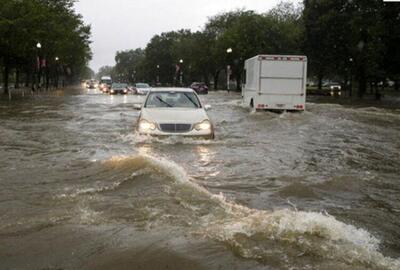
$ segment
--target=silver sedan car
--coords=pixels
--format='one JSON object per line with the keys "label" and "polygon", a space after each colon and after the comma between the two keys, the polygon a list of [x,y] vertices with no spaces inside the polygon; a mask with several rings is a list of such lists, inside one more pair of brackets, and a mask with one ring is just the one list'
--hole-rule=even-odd
{"label": "silver sedan car", "polygon": [[174,135],[193,137],[200,137],[210,139],[214,139],[214,127],[206,111],[212,107],[208,105],[203,106],[195,91],[191,89],[171,88],[158,88],[150,91],[146,97],[138,120],[137,129],[140,134],[159,136],[176,136]]}

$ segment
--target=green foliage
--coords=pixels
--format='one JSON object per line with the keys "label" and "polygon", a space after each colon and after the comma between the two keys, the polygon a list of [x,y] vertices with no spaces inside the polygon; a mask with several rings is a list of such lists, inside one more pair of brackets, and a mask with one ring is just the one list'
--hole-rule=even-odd
{"label": "green foliage", "polygon": [[367,81],[373,82],[382,81],[387,77],[395,78],[399,71],[398,66],[399,60],[399,50],[397,45],[400,37],[398,27],[400,17],[399,6],[392,3],[383,3],[383,1],[365,0],[305,0],[303,17],[305,28],[305,51],[309,57],[310,69],[311,73],[321,78],[326,77],[339,77],[346,83],[350,74],[358,80],[359,93],[360,97],[366,92]]}
{"label": "green foliage", "polygon": [[[139,61],[135,60],[129,61],[128,55],[134,51],[117,52],[116,59],[117,64],[115,68],[120,77],[128,81],[131,77],[122,75],[130,74],[134,66],[136,70],[136,77],[154,83],[158,78],[161,83],[168,84],[177,84],[180,74],[177,70],[177,65],[181,68],[185,85],[195,81],[204,81],[208,83],[213,76],[215,87],[221,71],[229,64],[233,70],[233,75],[239,86],[244,60],[257,54],[270,53],[301,53],[301,36],[303,32],[301,21],[301,9],[289,3],[282,3],[268,13],[264,14],[258,14],[252,11],[238,10],[220,14],[209,19],[202,31],[192,32],[188,30],[170,31],[153,37],[144,50],[144,56]],[[227,48],[232,48],[233,52],[227,55]],[[182,58],[183,63],[179,63]]]}
{"label": "green foliage", "polygon": [[[233,73],[231,78],[236,79],[239,88],[245,59],[261,54],[306,54],[309,60],[309,75],[317,78],[322,82],[323,78],[333,79],[343,82],[345,86],[349,85],[350,77],[357,80],[362,94],[367,83],[381,81],[387,78],[400,80],[400,30],[398,26],[400,21],[400,5],[372,0],[304,0],[302,5],[295,5],[290,2],[282,2],[268,12],[260,14],[247,10],[236,10],[219,14],[210,18],[201,31],[193,32],[186,30],[173,31],[155,35],[143,50],[117,52],[115,71],[123,80],[132,81],[132,71],[136,71],[134,80],[143,80],[154,83],[158,80],[164,84],[177,84],[180,74],[177,70],[177,66],[181,68],[184,83],[188,84],[194,81],[214,81],[214,87],[218,89],[218,82],[225,83],[227,65],[231,66]],[[227,53],[228,48],[232,49],[232,53]]]}
{"label": "green foliage", "polygon": [[117,74],[115,70],[115,67],[109,66],[105,66],[101,67],[96,75],[96,77],[99,81],[103,76],[111,76],[112,78],[116,78],[117,76]]}
{"label": "green foliage", "polygon": [[[31,72],[35,65],[37,55],[46,60],[49,67],[63,66],[65,70],[71,70],[70,77],[78,76],[80,72],[84,72],[88,61],[91,57],[90,42],[90,26],[84,25],[81,16],[76,14],[73,9],[74,0],[3,0],[0,6],[0,58],[4,66],[9,69],[14,68]],[[39,41],[43,47],[40,50],[35,47]],[[57,64],[54,57],[58,57],[59,61]]]}
{"label": "green foliage", "polygon": [[137,50],[117,51],[115,58],[116,63],[114,76],[114,80],[127,82],[134,83],[137,79],[138,73],[141,69],[142,62],[144,58],[144,51],[141,49],[135,49]]}

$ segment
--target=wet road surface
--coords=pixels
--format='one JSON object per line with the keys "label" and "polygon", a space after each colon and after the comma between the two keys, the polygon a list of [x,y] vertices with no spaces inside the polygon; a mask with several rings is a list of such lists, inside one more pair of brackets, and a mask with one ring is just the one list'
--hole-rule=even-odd
{"label": "wet road surface", "polygon": [[278,114],[267,112],[251,113],[240,105],[240,95],[216,91],[200,98],[213,107],[209,114],[216,126],[216,139],[212,141],[172,138],[160,140],[137,135],[134,131],[139,111],[133,110],[133,104],[141,101],[137,96],[107,96],[93,90],[76,89],[45,96],[38,96],[0,102],[0,269],[400,269],[400,110],[371,107],[353,107],[331,104],[307,103],[307,112]]}

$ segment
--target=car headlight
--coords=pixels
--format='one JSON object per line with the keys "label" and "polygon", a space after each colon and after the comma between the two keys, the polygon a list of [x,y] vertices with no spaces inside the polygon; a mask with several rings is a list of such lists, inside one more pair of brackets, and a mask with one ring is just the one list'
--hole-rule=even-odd
{"label": "car headlight", "polygon": [[154,130],[156,129],[156,125],[155,124],[148,121],[144,119],[143,119],[139,121],[139,130],[144,131]]}
{"label": "car headlight", "polygon": [[204,130],[210,130],[212,125],[211,124],[209,120],[205,120],[201,122],[196,124],[194,127],[197,131]]}
{"label": "car headlight", "polygon": [[123,92],[126,93],[127,93],[127,89],[124,89]]}
{"label": "car headlight", "polygon": [[114,93],[114,90],[109,91],[112,93]]}

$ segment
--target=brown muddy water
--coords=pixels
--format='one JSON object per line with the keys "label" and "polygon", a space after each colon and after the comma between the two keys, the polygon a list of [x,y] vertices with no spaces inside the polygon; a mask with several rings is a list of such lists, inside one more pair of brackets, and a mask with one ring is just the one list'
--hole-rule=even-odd
{"label": "brown muddy water", "polygon": [[212,141],[172,138],[161,140],[138,136],[134,131],[139,111],[133,110],[133,104],[141,101],[135,96],[110,96],[83,89],[52,95],[0,101],[0,269],[392,269],[400,269],[400,110],[371,107],[355,108],[340,105],[308,103],[306,112],[277,114],[266,112],[250,113],[240,105],[240,95],[217,92],[201,97],[204,103],[214,106],[209,114],[216,126],[216,139]]}

